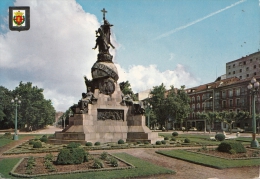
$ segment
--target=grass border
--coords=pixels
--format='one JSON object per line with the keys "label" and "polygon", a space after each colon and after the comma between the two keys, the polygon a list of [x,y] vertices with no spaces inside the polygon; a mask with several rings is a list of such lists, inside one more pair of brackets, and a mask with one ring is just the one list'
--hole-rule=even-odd
{"label": "grass border", "polygon": [[186,150],[166,150],[162,151],[156,151],[156,153],[169,157],[174,158],[201,165],[214,168],[221,169],[231,168],[242,167],[247,167],[258,166],[260,165],[260,161],[259,158],[249,159],[233,160],[216,157],[202,154],[198,153],[191,152]]}

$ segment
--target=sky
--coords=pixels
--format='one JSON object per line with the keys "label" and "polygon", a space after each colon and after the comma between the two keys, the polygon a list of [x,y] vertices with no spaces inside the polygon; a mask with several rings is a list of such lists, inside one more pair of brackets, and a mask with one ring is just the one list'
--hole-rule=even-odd
{"label": "sky", "polygon": [[[152,88],[163,83],[168,88],[172,85],[178,88],[183,84],[188,88],[215,81],[218,76],[225,74],[226,63],[256,52],[260,49],[260,0],[132,0],[0,0],[0,85],[12,90],[19,85],[19,82],[32,82],[34,86],[44,89],[44,97],[51,100],[57,111],[64,111],[81,99],[81,93],[86,91],[83,75],[91,79],[91,68],[97,59],[98,50],[93,50],[96,38],[95,32],[103,22],[103,15],[101,11],[104,7],[108,11],[105,18],[113,25],[111,37],[112,43],[116,48],[110,50],[119,73],[119,78],[118,82],[129,81],[135,93]],[[8,21],[8,6],[30,6],[30,29],[26,31],[10,31]]]}

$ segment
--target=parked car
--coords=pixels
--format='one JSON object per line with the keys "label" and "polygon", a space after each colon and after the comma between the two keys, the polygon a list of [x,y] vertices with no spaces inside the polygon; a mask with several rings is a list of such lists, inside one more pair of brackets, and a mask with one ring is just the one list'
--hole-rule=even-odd
{"label": "parked car", "polygon": [[196,127],[192,127],[188,130],[191,131],[197,131],[197,128]]}
{"label": "parked car", "polygon": [[233,127],[235,128],[231,129],[231,132],[238,132],[243,133],[244,131],[245,130],[238,127]]}

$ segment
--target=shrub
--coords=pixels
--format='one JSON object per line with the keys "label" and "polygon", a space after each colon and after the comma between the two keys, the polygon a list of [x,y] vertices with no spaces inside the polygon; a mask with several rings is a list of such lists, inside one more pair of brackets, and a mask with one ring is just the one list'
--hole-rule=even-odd
{"label": "shrub", "polygon": [[48,139],[45,135],[41,137],[40,140],[41,142],[45,142],[45,144],[48,140]]}
{"label": "shrub", "polygon": [[103,154],[102,152],[100,157],[102,160],[106,160],[108,156],[108,153],[107,152],[103,152]]}
{"label": "shrub", "polygon": [[185,137],[184,143],[190,143],[190,139],[186,138]]}
{"label": "shrub", "polygon": [[219,141],[224,141],[225,139],[225,135],[220,133],[221,134],[216,134],[215,137],[216,140]]}
{"label": "shrub", "polygon": [[100,145],[100,142],[94,142],[96,143],[93,145],[98,146]]}
{"label": "shrub", "polygon": [[29,145],[33,145],[35,141],[32,139],[30,140],[29,141]]}
{"label": "shrub", "polygon": [[246,151],[245,147],[242,144],[242,143],[235,141],[225,141],[220,144],[219,145],[217,149],[218,151],[230,153],[231,148],[232,149],[237,153],[245,153]]}
{"label": "shrub", "polygon": [[169,140],[169,137],[164,137],[164,140]]}
{"label": "shrub", "polygon": [[161,145],[162,144],[161,141],[156,141],[156,145]]}
{"label": "shrub", "polygon": [[86,142],[86,146],[92,146],[93,145],[92,142]]}
{"label": "shrub", "polygon": [[111,158],[110,160],[110,164],[114,167],[118,167],[118,160],[114,158]]}
{"label": "shrub", "polygon": [[141,142],[139,141],[135,142],[138,144],[141,144]]}
{"label": "shrub", "polygon": [[67,147],[67,148],[71,149],[72,148],[77,148],[82,144],[78,143],[72,142],[68,144]]}
{"label": "shrub", "polygon": [[102,161],[101,161],[98,159],[94,159],[93,168],[99,169],[104,167]]}
{"label": "shrub", "polygon": [[118,139],[118,144],[124,144],[125,143],[124,140],[120,139],[119,141]]}
{"label": "shrub", "polygon": [[42,144],[41,141],[35,141],[33,144],[33,148],[42,148]]}
{"label": "shrub", "polygon": [[146,145],[151,143],[147,141],[146,141],[143,143]]}
{"label": "shrub", "polygon": [[171,141],[176,141],[176,138],[172,138]]}
{"label": "shrub", "polygon": [[163,140],[162,139],[161,144],[166,144],[166,142],[167,141]]}
{"label": "shrub", "polygon": [[67,148],[63,149],[59,152],[56,162],[58,164],[78,164],[82,163],[86,161],[88,161],[88,153],[85,152],[83,148],[76,148],[66,149]]}
{"label": "shrub", "polygon": [[172,136],[177,137],[178,136],[178,132],[174,132],[173,131]]}
{"label": "shrub", "polygon": [[45,162],[46,160],[53,161],[54,156],[50,153],[48,154],[46,154],[44,158]]}
{"label": "shrub", "polygon": [[229,152],[231,154],[236,154],[236,151],[234,149],[230,149]]}

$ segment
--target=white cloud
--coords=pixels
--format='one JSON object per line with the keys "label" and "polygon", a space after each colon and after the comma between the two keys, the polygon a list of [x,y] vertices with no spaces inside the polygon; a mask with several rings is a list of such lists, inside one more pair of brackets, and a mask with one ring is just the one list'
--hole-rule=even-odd
{"label": "white cloud", "polygon": [[0,49],[1,53],[0,64],[0,69],[5,72],[5,86],[10,86],[15,81],[30,81],[44,89],[46,98],[50,98],[54,103],[57,110],[63,110],[67,108],[71,105],[71,101],[77,102],[85,88],[83,76],[86,75],[90,78],[90,71],[93,64],[96,60],[97,52],[91,49],[95,46],[95,32],[100,25],[95,16],[83,11],[82,7],[73,0],[60,1],[56,0],[48,1],[35,1],[17,0],[14,6],[30,6],[31,22],[31,26],[29,31],[24,31],[20,32],[14,31],[9,31],[5,34],[0,34]]}
{"label": "white cloud", "polygon": [[150,65],[146,67],[141,65],[132,66],[127,70],[120,67],[120,65],[116,64],[119,74],[119,80],[120,82],[125,81],[129,81],[134,92],[138,92],[143,91],[147,89],[153,88],[155,86],[161,85],[161,83],[165,83],[163,84],[169,89],[171,85],[178,88],[182,85],[187,84],[185,85],[189,85],[185,87],[189,87],[198,85],[200,80],[193,76],[183,65],[179,64],[177,64],[175,69],[173,70],[167,70],[162,72],[158,70],[156,65]]}
{"label": "white cloud", "polygon": [[[45,98],[51,99],[56,110],[65,110],[75,103],[81,98],[81,93],[85,91],[85,86],[83,76],[86,75],[91,79],[91,68],[96,60],[98,51],[91,50],[95,45],[95,32],[100,26],[96,16],[85,12],[74,0],[65,0],[61,2],[60,0],[45,1],[17,0],[14,6],[30,6],[31,22],[30,30],[21,32],[13,31],[6,31],[8,32],[0,35],[0,67],[1,77],[0,81],[3,86],[12,89],[18,85],[20,81],[27,82],[31,82],[39,87],[44,89]],[[134,91],[138,92],[164,83],[168,87],[171,85],[178,87],[183,84],[197,85],[197,80],[181,65],[177,65],[173,71],[168,70],[161,73],[155,65],[144,66],[138,65],[130,67],[128,70],[121,68],[119,64],[116,64],[119,72],[120,81],[124,81],[128,80],[131,84]],[[117,42],[114,34],[112,34],[112,43],[117,50],[124,47]],[[111,53],[115,57],[116,50],[111,49]]]}

